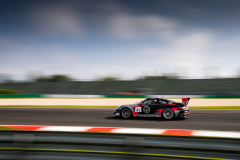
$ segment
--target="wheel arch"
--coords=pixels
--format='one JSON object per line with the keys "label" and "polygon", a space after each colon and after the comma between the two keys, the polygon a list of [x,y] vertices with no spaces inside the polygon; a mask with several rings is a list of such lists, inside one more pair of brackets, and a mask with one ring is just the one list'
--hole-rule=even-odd
{"label": "wheel arch", "polygon": [[130,110],[131,112],[129,119],[130,118],[133,116],[133,112],[134,112],[132,108],[128,106],[125,106],[121,108],[120,112],[120,116],[123,117],[122,114],[122,110],[126,108]]}
{"label": "wheel arch", "polygon": [[124,108],[128,108],[132,111],[130,112],[134,112],[134,109],[132,107],[128,106],[125,106],[121,108],[121,112]]}
{"label": "wheel arch", "polygon": [[[162,115],[161,116],[166,119],[163,114],[164,114],[164,111],[168,109],[170,109],[174,115],[173,116],[171,119],[173,119],[174,117],[176,117],[176,112],[175,111],[177,111],[177,107],[176,110],[175,109],[173,110],[173,108],[169,107],[164,108],[164,110],[162,111]],[[169,120],[171,120],[169,119]],[[175,110],[175,111],[174,110]]]}

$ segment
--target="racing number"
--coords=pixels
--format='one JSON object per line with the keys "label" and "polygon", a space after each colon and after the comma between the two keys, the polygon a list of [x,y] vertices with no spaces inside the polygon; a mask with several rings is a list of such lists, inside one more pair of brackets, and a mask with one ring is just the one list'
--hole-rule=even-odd
{"label": "racing number", "polygon": [[142,108],[140,107],[135,107],[135,112],[142,112]]}

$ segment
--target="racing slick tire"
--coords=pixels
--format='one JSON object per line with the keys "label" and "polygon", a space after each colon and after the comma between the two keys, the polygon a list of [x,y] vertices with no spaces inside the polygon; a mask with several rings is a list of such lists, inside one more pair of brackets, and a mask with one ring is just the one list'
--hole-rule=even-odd
{"label": "racing slick tire", "polygon": [[121,117],[125,119],[131,118],[132,114],[132,113],[131,109],[127,108],[123,108],[121,111]]}
{"label": "racing slick tire", "polygon": [[173,119],[175,115],[172,109],[168,108],[166,108],[162,113],[162,117],[167,120],[169,120]]}

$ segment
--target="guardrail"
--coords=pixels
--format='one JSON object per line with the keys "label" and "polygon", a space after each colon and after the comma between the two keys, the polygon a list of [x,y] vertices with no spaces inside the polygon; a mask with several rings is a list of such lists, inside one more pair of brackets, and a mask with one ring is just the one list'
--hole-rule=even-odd
{"label": "guardrail", "polygon": [[111,159],[160,159],[205,159],[214,160],[212,159],[221,160],[240,160],[240,139],[232,138],[218,138],[200,137],[178,136],[155,135],[125,134],[100,133],[80,132],[67,132],[23,131],[12,131],[6,130],[0,132],[0,159],[9,160],[23,159],[28,160],[32,159],[37,160],[62,160],[88,159],[92,160],[95,159],[99,160],[102,159],[106,160]]}

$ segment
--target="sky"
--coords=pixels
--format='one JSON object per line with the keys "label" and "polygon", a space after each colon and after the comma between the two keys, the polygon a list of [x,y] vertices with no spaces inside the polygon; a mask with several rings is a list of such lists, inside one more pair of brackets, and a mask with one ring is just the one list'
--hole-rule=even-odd
{"label": "sky", "polygon": [[169,73],[176,73],[183,78],[200,78],[233,77],[239,76],[240,70],[240,19],[240,1],[236,0],[126,0],[32,0],[0,0],[0,75],[9,75],[16,80],[24,80],[36,76],[45,76],[57,74],[63,74],[68,75],[76,80],[93,80],[100,77],[113,76],[122,79],[134,79],[145,76],[157,76]]}

